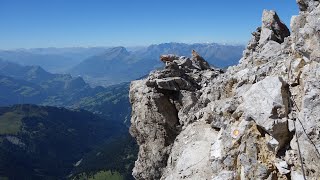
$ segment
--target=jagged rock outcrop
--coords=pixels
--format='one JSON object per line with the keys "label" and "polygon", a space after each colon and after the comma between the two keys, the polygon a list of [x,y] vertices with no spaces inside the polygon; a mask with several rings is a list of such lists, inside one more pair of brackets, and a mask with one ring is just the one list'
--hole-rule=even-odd
{"label": "jagged rock outcrop", "polygon": [[259,41],[259,45],[262,46],[271,40],[281,43],[285,40],[283,39],[287,37],[290,35],[290,31],[289,30],[286,26],[279,18],[276,12],[274,11],[270,11],[264,10],[263,13],[261,32]]}
{"label": "jagged rock outcrop", "polygon": [[263,11],[262,24],[253,35],[238,65],[231,67],[224,71],[210,67],[198,53],[193,52],[191,60],[186,57],[170,56],[170,61],[166,61],[165,69],[152,72],[146,79],[132,82],[130,92],[130,100],[132,104],[131,134],[136,138],[140,147],[139,156],[132,174],[137,179],[164,179],[168,180],[183,179],[212,179],[216,180],[251,179],[318,179],[320,175],[320,75],[320,11],[319,0],[297,0],[300,10],[299,15],[292,18],[291,25],[291,34],[274,11]]}

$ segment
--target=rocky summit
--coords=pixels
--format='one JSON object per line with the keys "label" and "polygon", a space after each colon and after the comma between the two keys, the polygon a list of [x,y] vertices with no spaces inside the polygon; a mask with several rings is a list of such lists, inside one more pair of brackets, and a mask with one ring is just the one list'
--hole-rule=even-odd
{"label": "rocky summit", "polygon": [[280,19],[275,11],[264,10],[262,18],[262,25],[253,33],[241,60],[237,66],[230,67],[225,71],[213,68],[196,52],[192,52],[192,58],[170,55],[162,57],[171,57],[170,61],[163,61],[167,64],[164,69],[154,71],[145,79],[133,81],[130,88],[130,99],[132,106],[132,114],[130,132],[136,139],[139,145],[139,153],[133,172],[134,178],[150,180],[159,179],[166,180],[189,179],[199,180],[206,179],[218,180],[249,179],[289,179],[298,180],[302,179],[315,180],[320,178],[320,41],[320,8],[318,0],[296,0],[300,10],[299,15],[291,17],[291,32]]}

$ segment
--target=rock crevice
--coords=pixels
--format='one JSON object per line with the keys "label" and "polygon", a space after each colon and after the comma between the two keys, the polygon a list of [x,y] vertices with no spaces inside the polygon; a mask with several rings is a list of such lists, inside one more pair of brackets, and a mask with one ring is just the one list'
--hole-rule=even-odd
{"label": "rock crevice", "polygon": [[140,148],[133,174],[136,179],[161,179],[165,180],[186,179],[212,179],[216,180],[249,179],[304,179],[317,179],[320,175],[320,80],[320,11],[319,0],[297,0],[301,13],[291,19],[291,33],[274,11],[263,11],[262,24],[254,33],[238,65],[230,67],[225,71],[211,67],[198,53],[194,51],[191,58],[168,55],[161,56],[162,61],[166,64],[164,69],[151,72],[146,79],[131,82],[130,99],[132,105],[131,134],[136,138]]}

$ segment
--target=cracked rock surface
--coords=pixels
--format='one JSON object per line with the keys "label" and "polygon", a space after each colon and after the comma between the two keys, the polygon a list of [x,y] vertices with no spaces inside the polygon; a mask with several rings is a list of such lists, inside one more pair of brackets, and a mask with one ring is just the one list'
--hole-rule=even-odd
{"label": "cracked rock surface", "polygon": [[275,12],[264,10],[262,17],[262,25],[253,33],[252,37],[237,66],[230,67],[225,71],[209,67],[207,62],[196,52],[192,52],[192,58],[174,56],[170,56],[170,61],[165,61],[166,65],[164,69],[151,72],[147,78],[132,82],[130,89],[130,99],[132,106],[132,114],[130,132],[136,139],[139,145],[138,159],[133,170],[133,174],[136,179],[160,179],[164,180],[185,179],[211,179],[215,180],[252,179],[312,179],[317,180],[320,176],[320,10],[319,0],[297,0],[300,11],[299,15],[292,17],[291,24],[291,33]]}

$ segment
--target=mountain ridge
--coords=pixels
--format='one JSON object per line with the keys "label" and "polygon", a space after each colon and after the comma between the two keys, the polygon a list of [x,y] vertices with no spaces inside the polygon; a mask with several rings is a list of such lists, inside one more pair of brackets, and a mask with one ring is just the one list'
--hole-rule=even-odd
{"label": "mountain ridge", "polygon": [[135,137],[139,146],[139,154],[133,170],[133,176],[137,179],[159,179],[163,180],[184,179],[203,179],[222,180],[245,179],[318,179],[320,175],[320,144],[319,140],[320,118],[320,82],[320,36],[319,31],[320,17],[320,2],[316,0],[297,0],[300,11],[299,15],[291,17],[291,33],[282,22],[275,11],[264,10],[262,16],[262,25],[252,34],[252,38],[249,42],[238,65],[229,67],[225,72],[216,68],[201,66],[205,58],[194,52],[191,58],[168,55],[173,58],[167,61],[164,69],[153,71],[144,79],[133,81],[130,86],[130,100],[132,107],[130,134]]}
{"label": "mountain ridge", "polygon": [[134,51],[128,51],[123,47],[118,47],[112,48],[105,52],[99,55],[91,57],[83,61],[68,72],[75,76],[81,75],[85,79],[91,81],[98,80],[103,78],[107,79],[102,83],[109,83],[114,84],[114,81],[119,82],[131,81],[147,74],[152,70],[161,67],[162,65],[157,59],[163,54],[172,54],[188,56],[192,49],[194,49],[202,53],[211,65],[225,67],[237,63],[241,56],[244,46],[221,45],[216,43],[207,44],[209,43],[202,44],[200,43],[195,44],[175,43],[163,43],[161,44],[153,45]]}
{"label": "mountain ridge", "polygon": [[107,119],[116,119],[128,126],[129,122],[127,117],[130,113],[130,109],[128,97],[129,83],[124,83],[107,87],[98,86],[93,88],[80,77],[73,77],[67,74],[54,74],[47,72],[38,66],[23,66],[10,62],[0,61],[0,88],[1,92],[0,97],[0,106],[6,106],[16,104],[26,104],[28,103],[42,105],[47,105],[70,108],[72,109],[79,108],[86,109]]}
{"label": "mountain ridge", "polygon": [[[127,176],[125,165],[130,164],[129,160],[121,162],[108,163],[104,166],[100,164],[95,166],[79,161],[78,166],[81,164],[81,169],[74,165],[80,160],[84,158],[90,160],[87,156],[97,151],[101,145],[108,147],[112,146],[116,140],[121,140],[124,144],[129,136],[126,135],[127,129],[120,122],[114,121],[108,121],[99,117],[88,111],[82,110],[71,110],[49,106],[39,106],[27,104],[23,104],[6,107],[0,107],[0,178],[7,177],[11,179],[69,179],[70,173],[88,173],[96,171],[93,167],[121,172],[125,176]],[[114,153],[115,158],[123,158],[126,154],[120,154]],[[118,146],[120,152],[127,148]],[[86,168],[91,166],[91,169]]]}

